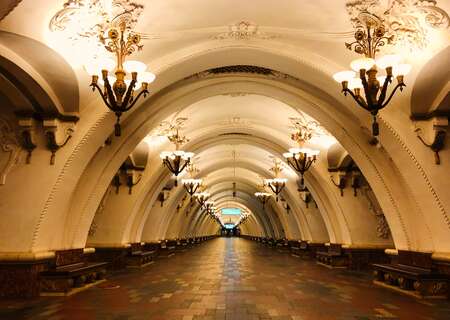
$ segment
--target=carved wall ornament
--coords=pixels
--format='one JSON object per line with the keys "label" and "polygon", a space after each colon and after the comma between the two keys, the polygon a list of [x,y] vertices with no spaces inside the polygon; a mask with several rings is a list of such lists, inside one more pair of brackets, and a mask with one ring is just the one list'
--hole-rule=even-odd
{"label": "carved wall ornament", "polygon": [[229,25],[228,28],[229,30],[227,32],[221,33],[213,37],[213,39],[220,40],[225,40],[227,39],[236,40],[264,39],[263,40],[278,38],[279,35],[270,34],[263,32],[259,31],[259,26],[251,22],[245,20]]}
{"label": "carved wall ornament", "polygon": [[19,160],[21,151],[20,144],[16,135],[15,131],[5,118],[0,118],[0,150],[4,153],[5,157],[1,156],[0,159],[0,185],[4,185],[6,182],[6,177],[13,167],[13,166],[17,164]]}
{"label": "carved wall ornament", "polygon": [[106,206],[107,201],[111,193],[112,189],[111,184],[107,189],[100,202],[95,214],[89,230],[87,235],[91,237],[95,235],[98,228],[98,222],[99,216],[103,213]]}
{"label": "carved wall ornament", "polygon": [[362,193],[367,201],[368,205],[368,209],[375,215],[377,222],[376,230],[377,232],[377,236],[382,239],[389,239],[391,236],[391,232],[388,224],[380,205],[379,204],[372,189],[371,189],[369,185],[365,185],[362,189]]}
{"label": "carved wall ornament", "polygon": [[227,128],[238,129],[249,129],[253,128],[253,127],[252,123],[248,120],[237,116],[234,116],[220,122],[220,126]]}
{"label": "carved wall ornament", "polygon": [[409,51],[422,50],[428,46],[430,39],[429,32],[434,29],[445,29],[449,27],[450,23],[450,17],[443,9],[438,6],[438,1],[434,0],[393,0],[387,1],[387,6],[384,6],[385,1],[375,0],[352,0],[347,2],[346,7],[352,22],[356,25],[359,23],[358,16],[363,12],[368,12],[382,19],[387,27],[387,33],[395,37],[395,45],[399,48],[407,48]]}

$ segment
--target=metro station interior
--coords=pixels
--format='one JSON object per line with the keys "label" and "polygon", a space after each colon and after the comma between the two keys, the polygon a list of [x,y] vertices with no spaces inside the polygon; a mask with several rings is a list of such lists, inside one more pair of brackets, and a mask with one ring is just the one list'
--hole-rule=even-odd
{"label": "metro station interior", "polygon": [[450,142],[448,136],[450,109],[450,0],[215,0],[1,0],[0,5],[0,319],[160,319],[167,320],[220,319],[359,320],[392,319],[450,320]]}

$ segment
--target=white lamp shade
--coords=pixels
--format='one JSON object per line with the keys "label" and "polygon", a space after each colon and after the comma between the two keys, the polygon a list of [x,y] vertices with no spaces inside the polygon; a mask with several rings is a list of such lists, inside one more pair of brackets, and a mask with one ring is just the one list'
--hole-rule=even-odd
{"label": "white lamp shade", "polygon": [[386,76],[377,76],[377,80],[379,81],[381,87],[384,83],[386,78]]}
{"label": "white lamp shade", "polygon": [[123,64],[124,70],[128,73],[136,72],[139,73],[143,73],[147,68],[147,66],[143,63],[139,61],[134,60],[130,60],[128,61],[127,61]]}
{"label": "white lamp shade", "polygon": [[143,72],[143,73],[138,75],[138,78],[140,82],[150,84],[148,83],[152,83],[155,79],[156,77],[153,73],[149,72]]}
{"label": "white lamp shade", "polygon": [[359,72],[361,70],[369,70],[373,67],[375,63],[374,59],[370,58],[360,58],[362,59],[357,59],[352,61],[350,65],[352,70]]}
{"label": "white lamp shade", "polygon": [[363,88],[362,80],[358,78],[354,78],[350,80],[348,84],[348,88],[353,90],[359,88],[359,89]]}
{"label": "white lamp shade", "polygon": [[348,81],[356,76],[355,72],[351,71],[342,71],[337,73],[336,72],[333,76],[333,79],[338,82],[341,83],[345,81]]}
{"label": "white lamp shade", "polygon": [[393,68],[393,75],[398,76],[404,76],[408,74],[411,70],[412,69],[411,65],[407,64],[399,64]]}
{"label": "white lamp shade", "polygon": [[389,54],[391,55],[385,55],[378,59],[377,58],[376,65],[380,68],[385,69],[388,67],[394,67],[399,64],[401,60],[401,56],[393,54]]}
{"label": "white lamp shade", "polygon": [[190,152],[185,152],[184,156],[187,158],[192,159],[194,157],[194,153]]}

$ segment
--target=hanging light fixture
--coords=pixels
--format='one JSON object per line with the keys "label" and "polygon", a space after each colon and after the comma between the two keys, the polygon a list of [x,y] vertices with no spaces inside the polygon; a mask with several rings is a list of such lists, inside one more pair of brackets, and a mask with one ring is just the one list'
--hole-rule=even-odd
{"label": "hanging light fixture", "polygon": [[204,207],[206,211],[207,214],[211,215],[213,213],[214,203],[213,201],[205,201],[204,203]]}
{"label": "hanging light fixture", "polygon": [[190,196],[192,202],[192,197],[194,193],[196,193],[198,189],[199,189],[203,182],[203,180],[201,179],[196,179],[194,178],[195,174],[199,172],[199,171],[194,165],[191,161],[187,166],[186,170],[189,174],[191,178],[187,179],[182,179],[182,183],[186,191]]}
{"label": "hanging light fixture", "polygon": [[305,185],[304,184],[304,175],[306,171],[308,171],[312,164],[315,162],[320,151],[318,150],[307,148],[304,147],[305,143],[309,141],[313,136],[316,132],[315,131],[319,126],[318,122],[313,121],[309,121],[303,117],[299,118],[292,118],[290,119],[295,130],[291,135],[292,140],[296,141],[299,147],[295,148],[290,148],[288,152],[283,154],[287,161],[290,166],[301,175],[301,186]]}
{"label": "hanging light fixture", "polygon": [[204,192],[200,192],[194,193],[193,197],[195,198],[201,207],[203,207],[205,203],[208,199],[210,195],[208,192],[202,191]]}
{"label": "hanging light fixture", "polygon": [[275,177],[276,178],[270,179],[266,179],[264,180],[264,184],[269,187],[276,196],[276,200],[278,203],[278,199],[279,195],[284,188],[286,183],[287,183],[287,179],[285,178],[278,178],[279,172],[280,174],[282,170],[281,165],[281,161],[275,158],[274,159],[274,166],[269,170],[274,173]]}
{"label": "hanging light fixture", "polygon": [[188,166],[192,159],[195,153],[187,152],[178,149],[181,145],[189,141],[189,139],[179,133],[180,127],[176,126],[171,133],[167,137],[175,146],[175,151],[165,151],[161,152],[160,156],[162,160],[164,165],[173,173],[176,178],[175,181],[175,186],[178,186],[177,179],[178,175]]}
{"label": "hanging light fixture", "polygon": [[[146,71],[147,67],[144,63],[137,61],[126,61],[127,57],[143,47],[141,43],[141,34],[132,30],[145,6],[129,0],[94,1],[68,0],[64,3],[63,8],[54,15],[49,23],[49,27],[52,32],[64,32],[64,36],[75,43],[82,45],[88,44],[92,59],[85,65],[85,69],[92,77],[90,85],[93,91],[97,89],[105,105],[116,115],[115,136],[121,136],[120,117],[137,103],[141,96],[145,96],[149,93],[148,86],[155,78],[154,74]],[[114,56],[114,60],[101,55],[105,52],[102,47]]]}
{"label": "hanging light fixture", "polygon": [[[372,128],[373,142],[377,142],[376,138],[379,134],[379,126],[377,122],[377,116],[379,111],[388,105],[397,90],[401,90],[405,87],[404,78],[411,70],[411,66],[407,64],[401,63],[401,57],[397,55],[385,55],[376,60],[376,55],[380,51],[380,47],[393,43],[394,37],[388,35],[382,19],[368,12],[361,12],[358,17],[358,23],[356,26],[355,41],[351,43],[346,43],[347,49],[352,50],[365,57],[351,61],[350,67],[355,71],[342,71],[333,75],[334,79],[342,84],[342,91],[345,95],[349,94],[357,103],[361,107],[371,113],[373,119]],[[397,80],[397,83],[389,95],[387,91],[393,81],[394,76]],[[378,75],[378,68],[385,70],[385,75]],[[355,77],[357,71],[358,77]]]}
{"label": "hanging light fixture", "polygon": [[270,193],[264,192],[257,192],[254,194],[257,199],[262,203],[263,208],[264,208],[266,203],[268,202],[272,195]]}

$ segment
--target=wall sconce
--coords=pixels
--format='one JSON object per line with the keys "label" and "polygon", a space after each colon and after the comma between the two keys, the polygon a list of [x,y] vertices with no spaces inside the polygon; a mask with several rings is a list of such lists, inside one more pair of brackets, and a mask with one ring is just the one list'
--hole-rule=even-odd
{"label": "wall sconce", "polygon": [[112,182],[113,186],[115,186],[115,193],[117,194],[119,193],[119,189],[121,185],[120,176],[120,172],[117,172],[114,176]]}
{"label": "wall sconce", "polygon": [[343,194],[343,190],[345,189],[347,181],[346,180],[345,173],[339,172],[338,177],[338,183],[335,182],[332,175],[330,175],[330,178],[332,182],[336,187],[340,189],[340,194],[342,198]]}
{"label": "wall sconce", "polygon": [[357,195],[357,188],[358,190],[361,186],[361,173],[358,171],[353,171],[352,173],[351,182],[351,186],[353,189],[355,198]]}
{"label": "wall sconce", "polygon": [[424,138],[420,135],[420,130],[421,129],[417,130],[417,136],[420,141],[427,147],[431,149],[434,153],[435,159],[435,164],[439,165],[440,163],[440,159],[439,152],[444,148],[445,144],[446,132],[445,130],[441,130],[437,131],[434,137],[434,140],[430,143],[425,142]]}
{"label": "wall sconce", "polygon": [[129,190],[128,193],[129,194],[131,195],[132,193],[132,188],[138,184],[141,180],[142,178],[142,174],[140,174],[139,173],[138,178],[135,183],[134,180],[134,170],[128,170],[126,171],[127,179],[127,185]]}
{"label": "wall sconce", "polygon": [[309,208],[309,203],[311,202],[312,198],[311,194],[307,188],[305,187],[302,189],[298,189],[298,190],[300,194],[300,198],[302,199],[306,206],[306,208]]}
{"label": "wall sconce", "polygon": [[282,205],[285,210],[288,215],[291,209],[289,205],[285,199],[283,198],[281,198]]}
{"label": "wall sconce", "polygon": [[170,192],[170,190],[165,188],[163,188],[163,189],[158,196],[158,201],[160,201],[160,204],[162,208],[163,206],[165,201],[169,198]]}

